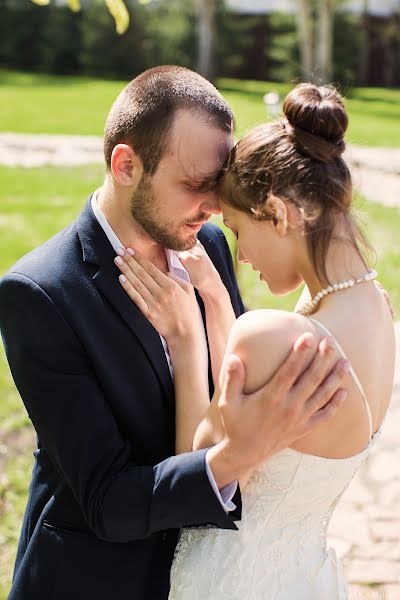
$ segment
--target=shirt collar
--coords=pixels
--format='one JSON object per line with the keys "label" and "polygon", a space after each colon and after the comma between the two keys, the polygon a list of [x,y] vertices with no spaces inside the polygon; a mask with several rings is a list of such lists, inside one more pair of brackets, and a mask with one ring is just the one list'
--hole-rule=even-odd
{"label": "shirt collar", "polygon": [[[116,252],[118,248],[125,248],[113,230],[99,206],[97,202],[98,190],[92,195],[91,202],[92,210],[97,220],[102,228],[114,250]],[[165,249],[165,252],[169,269],[175,275],[188,282],[190,282],[189,274],[182,264],[176,251],[169,249]]]}

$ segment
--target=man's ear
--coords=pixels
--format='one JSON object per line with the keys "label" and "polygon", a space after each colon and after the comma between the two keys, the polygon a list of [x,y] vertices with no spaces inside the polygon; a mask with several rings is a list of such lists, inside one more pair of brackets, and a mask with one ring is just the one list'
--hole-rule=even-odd
{"label": "man's ear", "polygon": [[136,186],[141,177],[143,170],[142,162],[132,147],[126,144],[117,144],[113,149],[111,157],[111,170],[114,178],[120,186],[129,187]]}

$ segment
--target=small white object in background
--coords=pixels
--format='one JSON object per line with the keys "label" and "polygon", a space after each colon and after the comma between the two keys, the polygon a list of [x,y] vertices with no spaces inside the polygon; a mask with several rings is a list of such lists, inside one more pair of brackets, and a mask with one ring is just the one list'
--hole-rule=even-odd
{"label": "small white object in background", "polygon": [[275,118],[279,114],[280,108],[280,97],[278,93],[274,92],[270,92],[263,95],[263,100],[266,107],[268,113],[271,118]]}

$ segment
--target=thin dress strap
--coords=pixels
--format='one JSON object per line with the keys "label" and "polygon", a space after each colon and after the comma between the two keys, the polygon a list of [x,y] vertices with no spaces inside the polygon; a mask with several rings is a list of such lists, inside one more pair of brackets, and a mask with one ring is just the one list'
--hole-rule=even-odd
{"label": "thin dress strap", "polygon": [[[371,439],[373,431],[372,422],[372,417],[369,405],[362,385],[359,379],[352,366],[350,366],[349,371],[353,378],[357,387],[359,390],[364,400],[365,405],[368,417],[369,425],[369,438]],[[343,358],[347,359],[347,357],[341,346],[329,329],[318,320],[311,317],[307,317],[312,321],[319,325],[324,331],[327,335],[332,337],[337,347],[339,352]]]}

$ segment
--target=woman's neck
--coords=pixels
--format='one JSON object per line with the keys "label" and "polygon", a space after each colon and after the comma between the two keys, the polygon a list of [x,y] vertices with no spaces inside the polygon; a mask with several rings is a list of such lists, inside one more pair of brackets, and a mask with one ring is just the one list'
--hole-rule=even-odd
{"label": "woman's neck", "polygon": [[307,258],[301,268],[301,274],[310,292],[312,298],[323,289],[331,284],[336,284],[341,283],[350,279],[356,279],[361,277],[367,273],[368,268],[352,242],[348,239],[335,239],[330,245],[326,256],[325,267],[328,279],[330,283],[322,282],[318,276],[312,263],[311,259]]}

